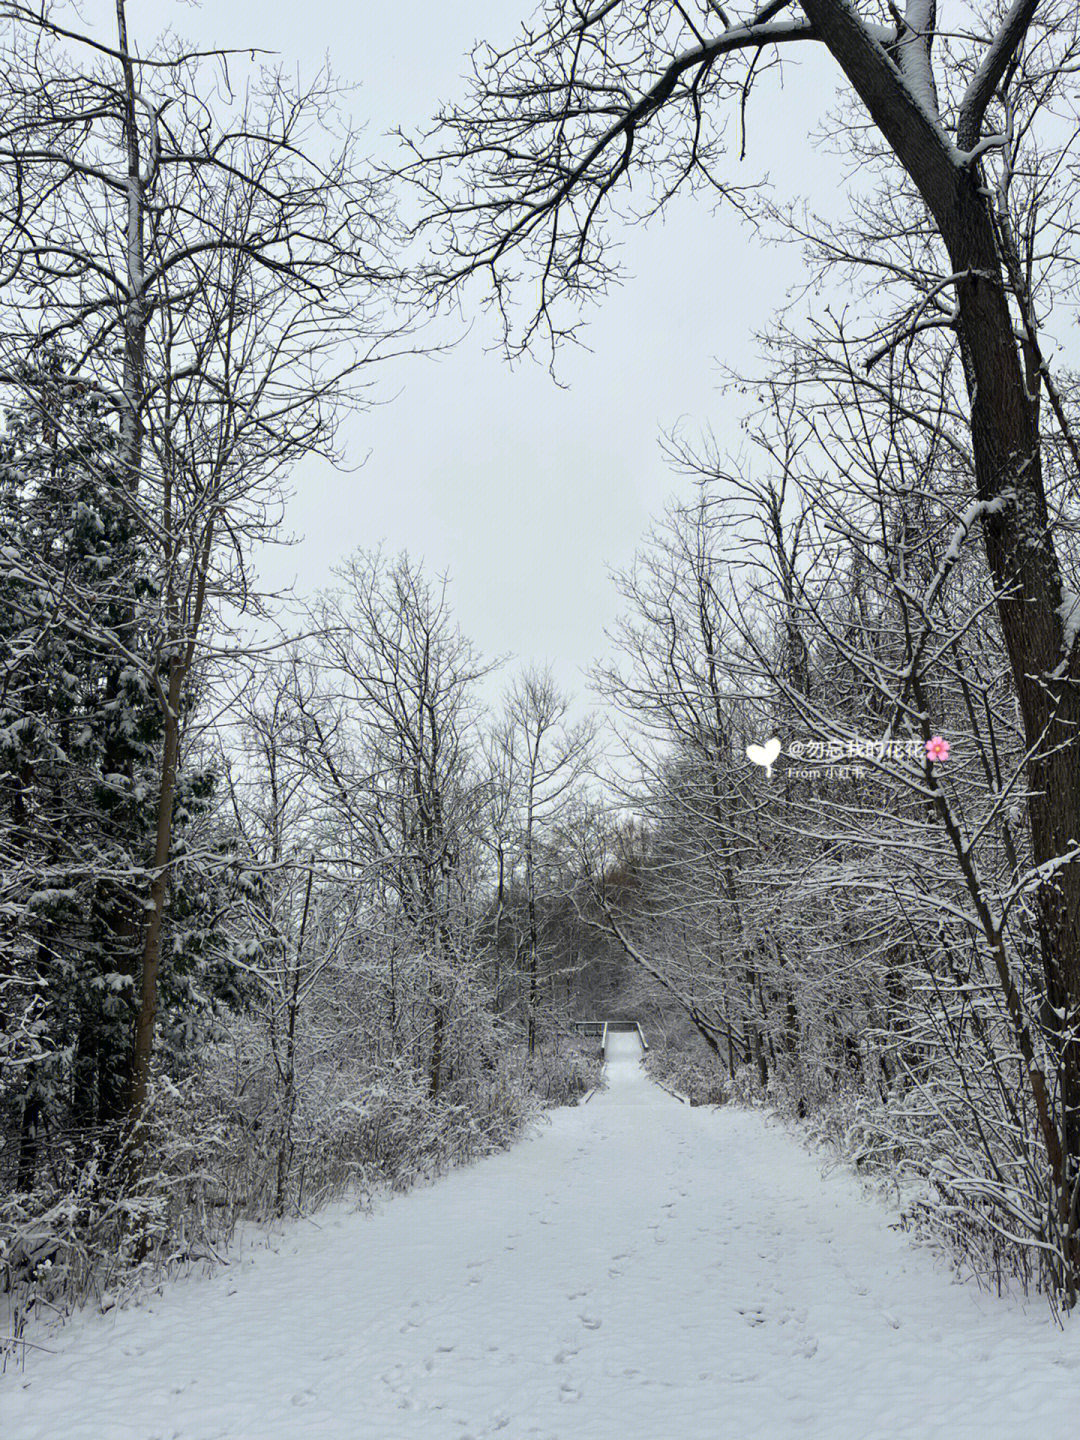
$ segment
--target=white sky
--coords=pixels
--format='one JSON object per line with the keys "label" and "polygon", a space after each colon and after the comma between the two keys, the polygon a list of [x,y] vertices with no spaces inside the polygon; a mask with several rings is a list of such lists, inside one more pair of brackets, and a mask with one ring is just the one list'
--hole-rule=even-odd
{"label": "white sky", "polygon": [[[590,314],[585,351],[565,351],[558,388],[540,364],[513,366],[485,348],[478,308],[474,333],[438,361],[412,357],[387,374],[383,393],[394,401],[350,423],[346,446],[353,462],[370,455],[362,470],[341,475],[320,462],[298,469],[286,525],[303,539],[292,550],[270,549],[259,560],[259,577],[267,589],[293,583],[301,594],[327,582],[329,566],[356,546],[407,549],[431,571],[450,573],[453,604],[462,627],[484,653],[551,664],[562,686],[581,694],[585,670],[601,653],[618,604],[608,569],[624,567],[678,482],[664,464],[657,438],[674,425],[711,426],[724,443],[738,446],[738,411],[719,394],[718,362],[753,365],[752,336],[799,277],[800,255],[793,247],[766,247],[731,213],[713,213],[705,200],[677,204],[665,223],[627,231],[623,251],[629,279]],[[396,0],[395,4],[229,0],[201,9],[173,0],[129,0],[129,28],[144,49],[164,25],[200,43],[264,46],[308,74],[328,55],[339,80],[360,84],[353,106],[374,152],[393,154],[386,131],[422,125],[441,101],[462,94],[466,55],[475,39],[507,40],[533,9],[533,0]],[[833,98],[830,64],[808,51],[780,92],[776,75],[766,76],[750,116],[748,159],[731,171],[746,182],[771,172],[779,198],[836,187],[837,163],[813,150],[803,136]]]}

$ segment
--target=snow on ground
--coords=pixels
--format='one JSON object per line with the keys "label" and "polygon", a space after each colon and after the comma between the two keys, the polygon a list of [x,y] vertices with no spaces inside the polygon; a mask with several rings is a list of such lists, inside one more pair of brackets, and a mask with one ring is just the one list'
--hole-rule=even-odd
{"label": "snow on ground", "polygon": [[0,1379],[0,1433],[8,1440],[542,1440],[785,1440],[792,1435],[824,1440],[1022,1440],[1074,1440],[1080,1396],[1080,1332],[1058,1330],[1037,1301],[1027,1310],[951,1282],[942,1266],[890,1227],[891,1216],[845,1175],[820,1176],[820,1163],[757,1113],[686,1107],[651,1083],[639,1069],[635,1037],[615,1037],[607,1092],[563,1112],[518,1146],[384,1204],[373,1217],[338,1209],[290,1230],[275,1252],[258,1252],[210,1278],[181,1282],[141,1308],[78,1319],[50,1341],[57,1350]]}

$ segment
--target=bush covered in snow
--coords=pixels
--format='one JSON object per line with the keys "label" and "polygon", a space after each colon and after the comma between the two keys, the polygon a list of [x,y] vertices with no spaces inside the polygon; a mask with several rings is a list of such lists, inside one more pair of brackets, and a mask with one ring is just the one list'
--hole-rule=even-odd
{"label": "bush covered in snow", "polygon": [[29,1319],[59,1315],[88,1300],[107,1308],[192,1265],[214,1265],[222,1259],[238,1223],[310,1214],[334,1199],[353,1198],[366,1205],[382,1191],[400,1191],[462,1163],[507,1147],[545,1106],[575,1103],[599,1082],[599,1061],[572,1046],[559,1053],[541,1052],[530,1066],[517,1046],[492,1067],[452,1081],[434,1098],[423,1076],[404,1070],[365,1075],[358,1069],[311,1072],[304,1079],[291,1138],[285,1141],[262,1102],[251,1103],[258,1088],[250,1074],[238,1083],[222,1048],[181,1084],[159,1075],[143,1130],[140,1166],[78,1153],[74,1146],[56,1148],[33,1193],[9,1195],[0,1202],[0,1296],[16,1351]]}
{"label": "bush covered in snow", "polygon": [[732,1099],[731,1082],[718,1064],[715,1056],[704,1045],[688,1040],[664,1036],[651,1041],[645,1060],[646,1069],[659,1083],[687,1099],[691,1105],[721,1105]]}

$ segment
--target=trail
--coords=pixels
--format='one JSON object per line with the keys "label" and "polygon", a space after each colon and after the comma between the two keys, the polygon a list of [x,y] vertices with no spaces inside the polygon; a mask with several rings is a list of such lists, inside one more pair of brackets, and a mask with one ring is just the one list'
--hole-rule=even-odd
{"label": "trail", "polygon": [[1080,1332],[1056,1329],[1037,1300],[1026,1310],[951,1282],[941,1263],[890,1228],[891,1216],[842,1174],[821,1178],[820,1164],[780,1128],[754,1113],[686,1107],[648,1081],[639,1067],[636,1037],[616,1036],[607,1092],[561,1112],[515,1148],[387,1202],[371,1217],[340,1207],[209,1279],[184,1280],[137,1310],[79,1318],[49,1342],[59,1349],[0,1379],[0,1434],[10,1440],[526,1440],[784,1440],[793,1434],[823,1440],[1063,1440],[1074,1437],[1080,1390]]}

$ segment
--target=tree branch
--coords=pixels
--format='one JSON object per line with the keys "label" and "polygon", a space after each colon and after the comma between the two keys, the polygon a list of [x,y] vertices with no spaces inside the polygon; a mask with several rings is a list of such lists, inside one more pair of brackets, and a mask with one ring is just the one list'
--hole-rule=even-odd
{"label": "tree branch", "polygon": [[962,151],[971,151],[977,145],[984,116],[996,89],[1010,62],[1023,42],[1038,6],[1039,0],[1013,0],[1013,4],[1004,22],[961,100],[957,130],[957,146]]}

